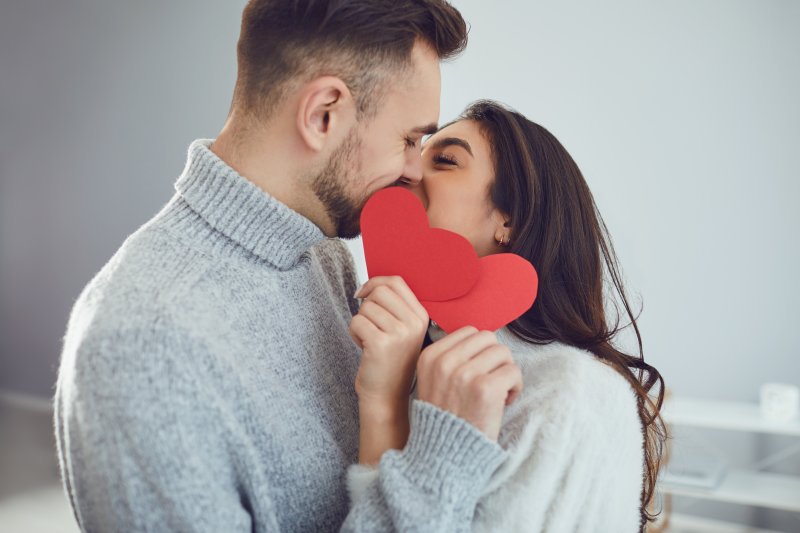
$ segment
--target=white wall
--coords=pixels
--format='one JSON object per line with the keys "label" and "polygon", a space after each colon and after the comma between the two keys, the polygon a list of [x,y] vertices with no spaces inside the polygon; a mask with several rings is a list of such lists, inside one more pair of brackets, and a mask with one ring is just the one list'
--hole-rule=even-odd
{"label": "white wall", "polygon": [[98,0],[36,0],[28,2],[3,2],[0,8],[0,388],[50,397],[69,310],[84,285],[120,245],[123,239],[164,205],[174,191],[173,182],[182,171],[189,142],[198,137],[215,137],[226,118],[236,72],[235,49],[244,1],[226,2],[105,2]]}

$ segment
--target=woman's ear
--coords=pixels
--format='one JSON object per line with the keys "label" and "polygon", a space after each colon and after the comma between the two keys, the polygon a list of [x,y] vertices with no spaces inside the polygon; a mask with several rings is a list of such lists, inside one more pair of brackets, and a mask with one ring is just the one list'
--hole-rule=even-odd
{"label": "woman's ear", "polygon": [[501,244],[501,246],[506,245],[510,242],[512,231],[510,217],[506,215],[497,209],[494,209],[491,216],[495,234],[494,233],[494,240]]}
{"label": "woman's ear", "polygon": [[324,151],[325,147],[338,145],[344,135],[355,124],[355,105],[351,94],[345,83],[339,78],[331,76],[324,76],[313,80],[304,86],[300,96],[296,119],[296,125],[300,137],[309,149],[316,152]]}
{"label": "woman's ear", "polygon": [[504,228],[512,228],[510,216],[503,213],[498,209],[494,209],[491,216],[494,224],[499,232]]}

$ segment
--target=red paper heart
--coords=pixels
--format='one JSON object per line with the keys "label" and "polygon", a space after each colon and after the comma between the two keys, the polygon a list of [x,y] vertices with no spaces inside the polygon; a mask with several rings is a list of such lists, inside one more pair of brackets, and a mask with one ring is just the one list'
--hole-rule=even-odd
{"label": "red paper heart", "polygon": [[454,232],[430,227],[423,205],[416,196],[403,188],[393,187],[376,192],[367,202],[361,214],[361,229],[369,277],[396,275],[402,276],[429,314],[445,332],[449,333],[469,324],[481,330],[497,330],[519,317],[533,305],[538,291],[538,276],[534,267],[522,257],[511,253],[496,254],[479,258],[468,240]]}
{"label": "red paper heart", "polygon": [[432,319],[446,332],[450,333],[464,326],[471,325],[480,330],[494,331],[505,326],[526,312],[534,303],[538,290],[538,275],[532,264],[520,256],[510,253],[503,253],[486,256],[480,259],[480,274],[477,284],[464,296],[446,301],[421,301]]}
{"label": "red paper heart", "polygon": [[369,277],[400,275],[420,301],[438,301],[451,300],[466,294],[477,282],[480,269],[478,256],[470,243],[460,235],[450,231],[430,227],[424,207],[420,201],[413,193],[399,187],[391,187],[374,193],[363,208],[360,219],[363,244]]}

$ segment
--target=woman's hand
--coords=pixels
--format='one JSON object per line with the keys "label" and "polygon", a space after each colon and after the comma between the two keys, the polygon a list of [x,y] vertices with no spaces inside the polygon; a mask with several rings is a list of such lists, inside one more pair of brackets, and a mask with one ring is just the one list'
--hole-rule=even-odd
{"label": "woman's hand", "polygon": [[359,311],[352,319],[349,330],[351,336],[363,351],[355,387],[361,403],[368,402],[387,408],[407,401],[417,361],[428,326],[429,318],[427,312],[401,277],[397,276],[372,277],[354,296],[363,299]]}
{"label": "woman's hand", "polygon": [[450,333],[424,349],[419,358],[417,368],[417,398],[449,411],[470,423],[492,440],[497,442],[506,405],[511,404],[523,388],[522,374],[508,347],[498,342],[495,333],[488,331],[479,331],[470,325]]}
{"label": "woman's hand", "polygon": [[351,337],[363,349],[355,386],[359,399],[360,432],[359,437],[359,463],[376,465],[386,450],[404,448],[410,432],[408,406],[409,392],[428,322],[427,313],[401,277],[375,277],[368,281],[354,296],[364,299],[357,315],[353,317],[349,329]]}

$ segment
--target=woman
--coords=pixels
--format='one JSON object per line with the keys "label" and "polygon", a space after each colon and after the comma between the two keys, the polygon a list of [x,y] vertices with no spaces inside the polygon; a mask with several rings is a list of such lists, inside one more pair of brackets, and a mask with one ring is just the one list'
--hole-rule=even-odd
{"label": "woman", "polygon": [[[647,511],[654,494],[666,432],[659,414],[665,389],[660,372],[643,361],[641,337],[624,291],[611,242],[585,180],[570,155],[548,131],[519,114],[489,100],[471,104],[462,116],[427,140],[422,151],[423,177],[420,183],[403,185],[423,201],[431,226],[458,232],[471,242],[479,256],[513,251],[535,265],[540,279],[537,300],[525,314],[495,333],[497,341],[507,346],[522,374],[523,388],[504,414],[497,441],[511,456],[494,474],[477,505],[472,528],[483,531],[643,531],[645,523],[656,518]],[[351,325],[351,335],[361,347],[369,345],[370,337],[392,329],[406,332],[405,346],[420,346],[418,301],[409,303],[414,313],[399,313],[371,297],[381,280],[371,280],[355,296],[365,298]],[[363,467],[349,471],[348,484],[353,498],[359,498],[365,481],[378,474],[373,466],[387,448],[404,448],[409,425],[400,422],[393,433],[372,434],[370,427],[362,427]],[[604,273],[617,292],[637,336],[640,357],[629,356],[613,346],[619,328],[619,310],[612,326],[606,318]],[[426,344],[447,337],[432,321],[426,335]],[[661,383],[655,404],[648,394],[657,381]],[[410,382],[415,365],[405,365],[405,384]],[[407,350],[412,363],[420,358],[419,350]],[[404,401],[402,386],[397,389],[398,405]]]}

